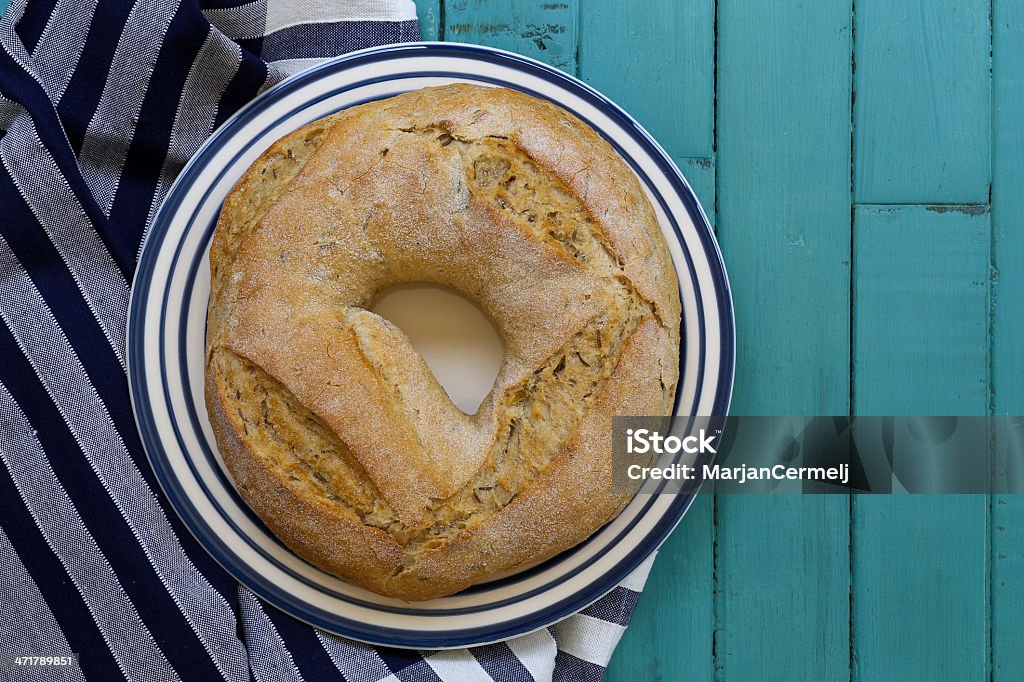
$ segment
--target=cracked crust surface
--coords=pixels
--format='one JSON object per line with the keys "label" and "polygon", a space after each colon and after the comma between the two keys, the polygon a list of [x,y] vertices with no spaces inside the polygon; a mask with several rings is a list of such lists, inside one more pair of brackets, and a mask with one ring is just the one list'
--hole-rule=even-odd
{"label": "cracked crust surface", "polygon": [[[352,108],[313,123],[279,140],[255,162],[225,201],[211,249],[212,286],[207,335],[206,400],[219,449],[241,495],[275,534],[296,553],[325,570],[381,594],[412,600],[443,596],[505,571],[546,558],[580,542],[617,514],[630,499],[611,488],[611,416],[669,414],[678,378],[680,308],[677,281],[654,213],[634,175],[607,143],[581,121],[549,103],[509,90],[460,84],[426,89]],[[474,416],[456,409],[403,332],[367,309],[381,289],[404,282],[432,282],[457,288],[491,316],[502,335],[506,356],[493,388]]]}

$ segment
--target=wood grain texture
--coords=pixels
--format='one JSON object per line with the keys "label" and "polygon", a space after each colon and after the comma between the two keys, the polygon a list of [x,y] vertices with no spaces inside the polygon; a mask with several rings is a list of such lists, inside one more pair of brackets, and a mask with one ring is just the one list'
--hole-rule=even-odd
{"label": "wood grain texture", "polygon": [[445,40],[477,43],[517,52],[540,60],[575,75],[577,62],[578,0],[513,0],[498,2],[487,0],[444,0]]}
{"label": "wood grain texture", "polygon": [[857,414],[985,415],[988,398],[987,355],[989,236],[989,212],[985,207],[913,206],[859,206],[855,213],[854,238],[854,407]]}
{"label": "wood grain texture", "polygon": [[676,0],[649,0],[640,12],[632,3],[581,0],[579,76],[610,97],[628,111],[658,139],[672,156],[708,158],[713,152],[715,2],[711,0],[680,2]]}
{"label": "wood grain texture", "polygon": [[858,203],[987,203],[989,187],[989,0],[856,0],[855,196]]}
{"label": "wood grain texture", "polygon": [[417,15],[419,26],[423,40],[438,40],[441,38],[440,31],[440,24],[442,0],[414,0],[417,8]]}
{"label": "wood grain texture", "polygon": [[634,682],[638,680],[665,682],[684,680],[691,682],[711,682],[714,678],[713,638],[714,632],[714,546],[713,496],[701,493],[680,525],[660,550],[630,624],[616,650],[605,675],[605,682]]}
{"label": "wood grain texture", "polygon": [[716,225],[716,199],[715,195],[716,179],[716,170],[714,158],[684,158],[674,157],[673,161],[680,170],[693,190],[707,216],[713,229]]}
{"label": "wood grain texture", "polygon": [[[717,114],[718,234],[732,280],[738,335],[738,360],[733,407],[734,414],[847,414],[849,406],[849,305],[851,5],[844,2],[757,2],[720,0],[718,4]],[[846,497],[775,497],[719,495],[716,523],[716,677],[722,680],[846,680],[849,676],[849,517]]]}
{"label": "wood grain texture", "polygon": [[849,520],[847,498],[838,496],[771,495],[767,496],[719,495],[716,522],[716,680],[848,680],[850,675],[849,652]]}
{"label": "wood grain texture", "polygon": [[[986,208],[868,206],[856,209],[854,228],[854,306],[853,401],[856,414],[984,415],[988,404],[987,329],[988,325],[989,215]],[[853,497],[853,626],[854,680],[983,680],[988,678],[987,563],[988,497],[983,495],[905,496],[863,496]]]}
{"label": "wood grain texture", "polygon": [[[998,277],[993,280],[993,333],[992,346],[993,406],[995,414],[1024,414],[1024,355],[1021,351],[1021,341],[1024,337],[1024,164],[1024,48],[1024,4],[1016,0],[995,0],[993,4],[993,183],[992,191],[993,261]],[[1024,638],[1024,542],[1024,495],[1003,495],[994,497],[992,505],[991,548],[992,585],[991,590],[992,682],[1009,682],[1024,679],[1024,656],[1021,649]]]}

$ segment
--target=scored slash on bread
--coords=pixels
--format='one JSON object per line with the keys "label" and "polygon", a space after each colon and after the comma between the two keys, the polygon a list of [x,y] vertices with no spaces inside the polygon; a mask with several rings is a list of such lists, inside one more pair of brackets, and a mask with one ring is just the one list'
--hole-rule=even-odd
{"label": "scored slash on bread", "polygon": [[[212,286],[207,340],[206,399],[219,450],[243,498],[279,538],[299,555],[325,570],[381,594],[417,601],[450,594],[493,575],[547,558],[582,541],[619,512],[630,498],[613,492],[611,482],[611,417],[618,414],[661,415],[671,411],[678,375],[680,309],[677,280],[655,216],[637,179],[613,149],[584,123],[550,103],[505,89],[460,84],[422,90],[352,108],[308,125],[278,141],[256,161],[225,201],[211,250]],[[367,309],[380,290],[403,282],[432,282],[457,288],[479,304],[501,331],[506,355],[494,387],[473,416],[456,409],[403,332]]]}

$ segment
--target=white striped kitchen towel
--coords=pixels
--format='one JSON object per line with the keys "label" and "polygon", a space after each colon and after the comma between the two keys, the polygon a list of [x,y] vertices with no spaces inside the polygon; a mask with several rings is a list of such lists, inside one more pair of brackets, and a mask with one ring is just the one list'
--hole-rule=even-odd
{"label": "white striped kitchen towel", "polygon": [[[0,25],[0,461],[0,679],[117,680],[349,680],[354,682],[510,680],[598,680],[628,620],[643,582],[642,573],[584,612],[558,625],[514,640],[468,650],[429,653],[370,647],[315,630],[266,605],[224,572],[188,534],[154,481],[134,426],[125,372],[125,326],[130,284],[144,232],[179,170],[218,125],[261,90],[317,60],[365,47],[419,39],[413,0],[13,0]],[[15,655],[80,653],[80,668],[19,670],[7,666]]]}

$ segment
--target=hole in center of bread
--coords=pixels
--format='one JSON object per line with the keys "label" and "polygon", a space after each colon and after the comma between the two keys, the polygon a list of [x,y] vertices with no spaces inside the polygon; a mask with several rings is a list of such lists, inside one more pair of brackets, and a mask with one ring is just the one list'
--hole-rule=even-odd
{"label": "hole in center of bread", "polygon": [[434,284],[396,284],[377,295],[371,310],[402,330],[422,356],[428,366],[455,406],[468,415],[474,415],[492,387],[503,362],[504,350],[498,330],[488,316],[472,301],[454,289]]}

